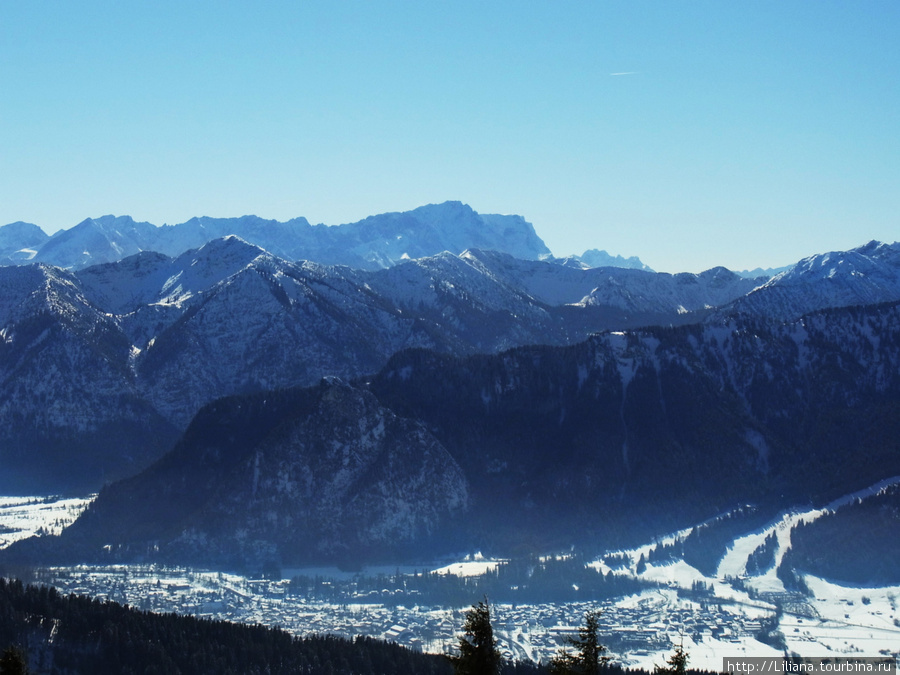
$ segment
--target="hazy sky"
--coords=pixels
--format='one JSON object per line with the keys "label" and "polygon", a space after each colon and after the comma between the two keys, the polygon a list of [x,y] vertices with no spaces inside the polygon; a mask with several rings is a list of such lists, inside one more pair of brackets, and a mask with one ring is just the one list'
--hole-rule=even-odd
{"label": "hazy sky", "polygon": [[812,253],[854,247],[874,238],[894,242],[900,229],[900,1],[885,1],[546,2],[489,0],[190,2],[1,0],[0,5],[0,223],[28,220],[51,232],[109,212],[159,224],[181,222],[195,215],[236,216],[250,213],[281,220],[297,216],[332,225],[454,198],[481,212],[521,213],[559,256],[594,247],[636,256],[659,271],[699,271],[720,263],[734,269],[784,265]]}

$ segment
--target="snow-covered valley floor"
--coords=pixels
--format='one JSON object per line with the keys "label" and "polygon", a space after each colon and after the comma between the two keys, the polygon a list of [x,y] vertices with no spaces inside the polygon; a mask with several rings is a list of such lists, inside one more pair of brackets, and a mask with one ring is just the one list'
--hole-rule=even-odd
{"label": "snow-covered valley floor", "polygon": [[[656,588],[613,600],[591,603],[493,605],[493,623],[506,655],[542,661],[552,657],[565,638],[582,624],[585,611],[600,608],[603,637],[617,662],[650,669],[663,661],[680,642],[689,654],[691,667],[720,671],[723,657],[781,655],[784,651],[758,640],[763,627],[777,615],[778,623],[771,631],[779,633],[788,651],[804,656],[848,655],[880,656],[900,653],[900,586],[856,589],[806,575],[809,596],[788,593],[772,567],[753,575],[747,573],[747,560],[773,532],[777,541],[774,557],[779,561],[790,544],[790,527],[798,522],[812,520],[839,504],[835,502],[824,509],[788,512],[763,528],[737,537],[711,577],[681,560],[640,564],[657,542],[616,554],[624,563],[611,568],[601,558],[590,565],[600,570],[656,583]],[[427,651],[446,652],[454,648],[466,608],[450,608],[373,600],[370,595],[357,601],[334,603],[312,600],[292,591],[289,580],[261,580],[197,569],[118,565],[43,569],[40,578],[64,591],[110,599],[153,611],[172,611],[252,623],[276,625],[296,634],[327,633],[381,637]],[[0,498],[0,548],[31,534],[59,532],[85,508],[91,499]],[[432,568],[444,574],[472,577],[495,569],[500,562],[472,556],[465,560],[437,563]],[[329,576],[329,570],[290,570],[290,574]],[[370,575],[404,573],[406,569],[366,570]],[[666,542],[685,535],[687,531],[659,540]]]}

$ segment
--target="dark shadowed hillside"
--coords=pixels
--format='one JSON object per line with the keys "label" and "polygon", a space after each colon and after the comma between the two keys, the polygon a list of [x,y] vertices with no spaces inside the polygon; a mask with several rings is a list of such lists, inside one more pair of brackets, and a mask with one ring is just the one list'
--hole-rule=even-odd
{"label": "dark shadowed hillside", "polygon": [[328,380],[313,388],[227,399],[206,407],[173,451],[148,471],[105,489],[93,506],[57,541],[32,541],[10,548],[9,557],[81,555],[93,559],[170,559],[234,565],[270,556],[273,562],[363,560],[390,553],[458,550],[461,543],[496,551],[591,541],[600,546],[620,543],[698,521],[743,504],[756,504],[764,514],[794,504],[820,503],[900,472],[900,368],[900,304],[814,313],[790,324],[738,316],[722,324],[604,333],[572,347],[523,347],[492,356],[453,357],[419,349],[401,352],[377,375],[354,386]]}

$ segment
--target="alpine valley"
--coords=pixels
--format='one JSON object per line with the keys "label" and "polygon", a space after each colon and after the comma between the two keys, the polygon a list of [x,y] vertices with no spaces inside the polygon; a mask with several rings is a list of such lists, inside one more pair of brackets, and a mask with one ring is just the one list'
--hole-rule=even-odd
{"label": "alpine valley", "polygon": [[[900,514],[894,486],[868,502],[846,497],[900,474],[900,244],[871,242],[853,250],[814,255],[773,276],[748,278],[720,267],[697,274],[657,274],[640,262],[594,250],[569,258],[555,258],[523,217],[479,214],[464,204],[450,202],[331,227],[306,222],[199,218],[163,228],[112,215],[90,220],[49,237],[35,226],[17,222],[0,229],[0,494],[99,494],[79,518],[58,533],[22,539],[0,552],[4,562],[54,565],[142,563],[253,570],[333,563],[347,568],[433,559],[464,550],[511,558],[573,548],[590,553],[602,570],[624,565],[640,581],[646,562],[677,559],[712,577],[740,535],[763,536],[737,570],[747,575],[777,551],[785,588],[800,587],[805,572],[856,583],[900,583]],[[830,504],[820,520],[796,530],[794,546],[775,547],[774,530],[794,509],[815,510]],[[854,558],[827,555],[828,544],[873,527],[879,535],[856,537],[865,548]],[[694,533],[641,550],[641,543],[677,531]]]}

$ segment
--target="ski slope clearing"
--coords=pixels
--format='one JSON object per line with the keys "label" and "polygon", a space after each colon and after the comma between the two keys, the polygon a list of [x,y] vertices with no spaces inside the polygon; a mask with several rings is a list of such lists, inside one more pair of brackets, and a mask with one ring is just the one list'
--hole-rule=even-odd
{"label": "ski slope clearing", "polygon": [[468,556],[461,562],[456,562],[437,568],[432,571],[436,574],[449,574],[461,577],[480,576],[497,569],[500,564],[505,561],[499,560],[485,559],[480,552],[475,554]]}
{"label": "ski slope clearing", "polygon": [[[900,650],[900,611],[897,607],[900,587],[860,588],[833,583],[808,574],[799,575],[808,590],[805,594],[786,587],[777,570],[791,546],[791,530],[799,524],[811,522],[842,507],[879,494],[900,482],[900,477],[892,477],[862,490],[844,496],[818,509],[795,509],[785,513],[760,529],[740,535],[728,546],[713,575],[707,575],[680,558],[653,563],[647,563],[657,546],[671,546],[685,541],[694,528],[689,528],[632,549],[610,552],[590,565],[599,571],[618,574],[657,583],[663,587],[657,595],[644,594],[629,601],[643,610],[641,624],[645,625],[654,612],[661,616],[695,609],[698,601],[703,605],[718,603],[719,616],[713,621],[685,622],[673,637],[673,645],[683,642],[691,657],[691,667],[720,670],[723,656],[759,656],[778,655],[785,651],[803,656],[830,654],[869,656],[897,655]],[[780,642],[777,648],[734,630],[739,616],[745,629],[777,617],[778,623],[770,631],[770,641]],[[775,538],[771,564],[752,573],[747,571],[750,561],[771,536]],[[662,654],[641,654],[636,652],[622,657],[623,662],[648,668],[661,661]]]}

